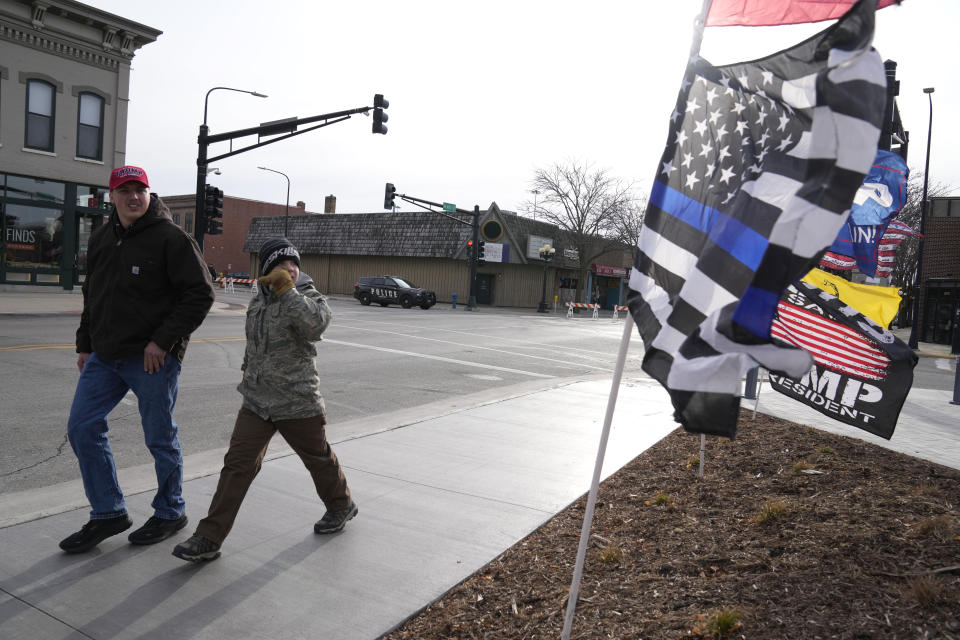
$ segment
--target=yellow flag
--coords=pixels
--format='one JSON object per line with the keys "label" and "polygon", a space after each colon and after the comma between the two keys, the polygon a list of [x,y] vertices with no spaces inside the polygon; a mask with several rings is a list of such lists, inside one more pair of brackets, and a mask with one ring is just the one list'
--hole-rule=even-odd
{"label": "yellow flag", "polygon": [[889,325],[897,314],[901,300],[898,287],[891,287],[853,283],[819,269],[813,269],[802,279],[836,296],[842,301],[885,328],[889,328]]}

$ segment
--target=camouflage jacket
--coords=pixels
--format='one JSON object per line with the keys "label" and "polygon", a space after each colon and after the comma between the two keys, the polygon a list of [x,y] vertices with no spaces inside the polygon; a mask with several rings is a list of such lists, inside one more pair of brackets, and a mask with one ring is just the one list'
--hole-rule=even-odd
{"label": "camouflage jacket", "polygon": [[300,419],[325,414],[324,401],[319,389],[319,377],[315,362],[317,353],[314,343],[320,340],[332,317],[332,313],[324,297],[314,287],[310,277],[302,276],[295,287],[277,298],[264,287],[255,295],[248,308],[246,320],[246,348],[242,367],[243,377],[238,389],[243,397],[243,407],[266,420]]}

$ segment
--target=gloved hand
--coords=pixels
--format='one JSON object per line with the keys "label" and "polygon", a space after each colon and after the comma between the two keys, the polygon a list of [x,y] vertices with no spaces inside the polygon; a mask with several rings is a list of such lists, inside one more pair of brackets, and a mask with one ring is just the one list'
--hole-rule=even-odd
{"label": "gloved hand", "polygon": [[269,287],[277,298],[295,286],[290,273],[281,267],[278,266],[266,275],[259,278],[258,282],[263,286]]}

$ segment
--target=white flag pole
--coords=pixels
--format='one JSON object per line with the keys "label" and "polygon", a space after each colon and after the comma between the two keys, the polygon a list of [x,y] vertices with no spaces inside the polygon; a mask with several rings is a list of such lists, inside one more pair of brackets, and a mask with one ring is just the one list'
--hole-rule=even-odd
{"label": "white flag pole", "polygon": [[616,363],[593,475],[585,512],[574,571],[568,599],[562,636],[562,640],[569,640],[582,574],[602,468],[610,430],[632,330],[635,325],[628,313],[624,323],[624,329]]}
{"label": "white flag pole", "polygon": [[761,367],[758,371],[757,379],[756,396],[752,419],[755,419],[757,413],[759,402],[760,391],[762,386],[762,378],[763,370]]}
{"label": "white flag pole", "polygon": [[700,450],[699,465],[698,477],[703,480],[704,466],[705,462],[706,440],[706,434],[701,434]]}
{"label": "white flag pole", "polygon": [[[592,481],[588,497],[574,571],[569,594],[561,640],[569,640],[578,597],[586,551],[598,490],[600,477],[611,424],[631,334],[634,324],[628,310],[624,325],[624,330],[615,368]],[[694,22],[694,34],[688,66],[699,54],[703,31],[712,0],[703,0],[701,12]]]}

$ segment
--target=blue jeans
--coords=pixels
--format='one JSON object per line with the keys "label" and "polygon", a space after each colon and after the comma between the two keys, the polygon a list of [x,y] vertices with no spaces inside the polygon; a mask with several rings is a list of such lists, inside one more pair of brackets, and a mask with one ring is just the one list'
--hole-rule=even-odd
{"label": "blue jeans", "polygon": [[86,494],[91,506],[91,519],[106,519],[124,515],[127,511],[123,494],[118,483],[115,463],[107,435],[108,429],[107,416],[130,389],[136,395],[146,444],[154,458],[158,489],[152,504],[156,517],[175,520],[184,514],[185,504],[182,495],[182,480],[183,464],[177,426],[173,419],[173,410],[176,401],[181,364],[176,358],[168,354],[160,371],[152,374],[145,372],[142,356],[113,360],[102,360],[93,352],[86,362],[77,385],[68,423],[68,438],[77,457]]}

